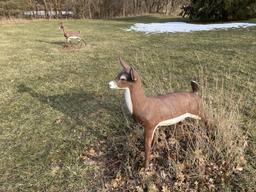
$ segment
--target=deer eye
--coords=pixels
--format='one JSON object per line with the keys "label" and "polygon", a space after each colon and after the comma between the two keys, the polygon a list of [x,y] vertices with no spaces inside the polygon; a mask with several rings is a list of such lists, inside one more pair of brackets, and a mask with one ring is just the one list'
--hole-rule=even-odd
{"label": "deer eye", "polygon": [[124,81],[127,80],[127,77],[123,75],[120,77],[120,80]]}

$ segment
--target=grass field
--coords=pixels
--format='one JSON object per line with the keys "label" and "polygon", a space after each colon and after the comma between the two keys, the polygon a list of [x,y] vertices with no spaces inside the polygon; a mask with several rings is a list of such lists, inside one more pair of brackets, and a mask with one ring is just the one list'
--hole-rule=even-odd
{"label": "grass field", "polygon": [[[175,90],[190,90],[189,80],[194,79],[204,83],[205,91],[209,93],[216,87],[222,87],[226,99],[233,99],[235,105],[238,98],[245,103],[239,109],[242,118],[239,123],[241,128],[248,136],[248,147],[246,151],[247,164],[243,172],[235,176],[236,186],[229,190],[255,191],[256,145],[256,28],[237,29],[203,32],[146,35],[141,33],[123,31],[135,22],[167,21],[176,19],[150,16],[126,19],[106,20],[63,20],[65,27],[71,30],[80,30],[87,45],[81,49],[63,48],[65,40],[62,33],[58,29],[58,20],[42,20],[11,22],[1,22],[0,27],[0,156],[0,191],[102,191],[108,176],[104,176],[104,168],[115,162],[107,162],[101,157],[110,156],[117,151],[119,142],[110,148],[107,142],[126,136],[130,126],[140,129],[133,125],[132,120],[126,113],[121,92],[114,92],[108,89],[108,82],[114,78],[121,68],[117,62],[117,57],[121,56],[138,70],[143,79],[143,85],[147,95],[153,95]],[[96,146],[102,150],[96,151],[90,146]],[[88,153],[95,158],[88,158]]]}

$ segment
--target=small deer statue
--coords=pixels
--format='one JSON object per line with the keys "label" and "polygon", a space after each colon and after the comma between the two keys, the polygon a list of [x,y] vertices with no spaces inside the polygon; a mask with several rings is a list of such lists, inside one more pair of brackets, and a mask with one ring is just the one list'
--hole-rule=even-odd
{"label": "small deer statue", "polygon": [[81,40],[81,36],[80,31],[76,32],[71,32],[65,31],[63,23],[61,21],[59,28],[59,29],[63,31],[64,36],[66,39],[66,43],[69,43],[71,39],[75,39],[79,41]]}
{"label": "small deer statue", "polygon": [[112,89],[121,89],[125,90],[124,94],[127,107],[129,111],[135,120],[137,122],[143,126],[144,130],[145,163],[145,168],[148,168],[149,165],[151,146],[154,135],[155,130],[160,126],[167,126],[175,124],[187,118],[200,119],[204,121],[206,125],[208,124],[206,116],[203,109],[202,98],[196,94],[199,89],[198,85],[195,81],[191,81],[192,91],[190,92],[175,92],[164,95],[147,97],[144,93],[140,76],[134,68],[129,66],[129,65],[119,57],[119,61],[123,68],[123,69],[117,76],[115,80],[109,82],[109,87]]}

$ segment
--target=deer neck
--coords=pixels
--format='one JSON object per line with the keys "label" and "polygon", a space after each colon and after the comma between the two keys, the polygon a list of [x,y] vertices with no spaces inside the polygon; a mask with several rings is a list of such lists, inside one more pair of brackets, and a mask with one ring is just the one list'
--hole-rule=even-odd
{"label": "deer neck", "polygon": [[139,78],[134,85],[126,89],[124,94],[127,107],[129,111],[132,115],[139,113],[140,113],[140,110],[142,110],[144,105],[145,105],[146,99],[146,97],[143,89],[141,85],[141,81]]}

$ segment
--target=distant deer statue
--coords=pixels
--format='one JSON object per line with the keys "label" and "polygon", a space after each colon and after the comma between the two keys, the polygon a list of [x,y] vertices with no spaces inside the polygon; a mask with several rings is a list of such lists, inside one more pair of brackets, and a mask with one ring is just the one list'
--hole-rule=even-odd
{"label": "distant deer statue", "polygon": [[63,23],[61,21],[59,28],[59,29],[63,31],[64,36],[66,39],[66,43],[68,43],[72,40],[70,39],[75,39],[79,41],[83,40],[81,39],[81,35],[79,30],[78,32],[65,31]]}
{"label": "distant deer statue", "polygon": [[151,146],[154,135],[155,130],[160,126],[167,126],[175,124],[187,118],[200,119],[204,121],[207,126],[208,122],[206,116],[203,109],[203,106],[201,97],[197,95],[199,89],[198,85],[195,81],[191,81],[192,91],[190,92],[175,92],[164,95],[147,97],[144,93],[142,86],[141,78],[136,70],[128,65],[128,64],[119,57],[119,61],[123,68],[123,69],[117,76],[115,80],[109,82],[109,87],[112,89],[121,89],[125,90],[124,96],[127,107],[129,111],[135,120],[144,127],[144,136],[145,158],[145,169],[149,165]]}

